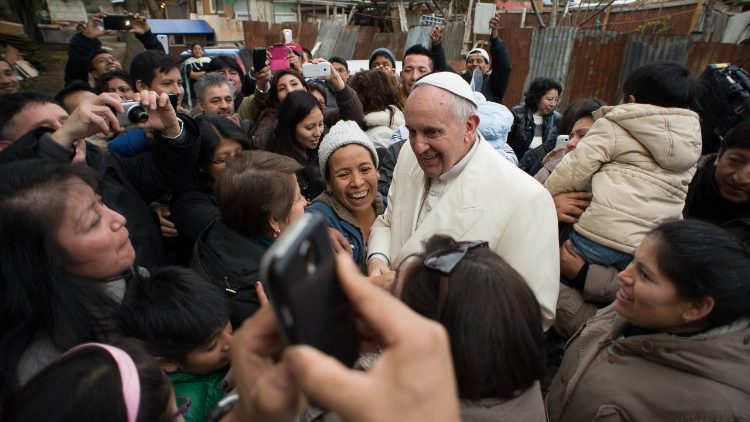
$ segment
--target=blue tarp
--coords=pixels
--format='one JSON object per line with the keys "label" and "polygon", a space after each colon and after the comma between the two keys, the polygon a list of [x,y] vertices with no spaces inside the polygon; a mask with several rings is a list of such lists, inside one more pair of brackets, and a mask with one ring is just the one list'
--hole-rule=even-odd
{"label": "blue tarp", "polygon": [[210,25],[204,20],[178,19],[148,19],[148,23],[151,29],[154,34],[173,35],[204,35],[213,34],[214,31]]}

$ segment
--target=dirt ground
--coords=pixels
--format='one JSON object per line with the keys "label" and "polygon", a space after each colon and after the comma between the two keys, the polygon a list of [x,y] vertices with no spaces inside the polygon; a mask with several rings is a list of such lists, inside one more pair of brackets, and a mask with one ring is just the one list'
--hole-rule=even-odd
{"label": "dirt ground", "polygon": [[[67,44],[40,44],[40,48],[33,57],[41,63],[42,67],[37,69],[40,73],[38,77],[26,81],[22,81],[22,86],[27,89],[35,89],[53,95],[63,88],[64,84],[64,71],[67,60]],[[117,41],[116,37],[102,37],[102,41],[105,46],[112,48],[114,54],[118,57],[122,57],[125,50],[125,43]]]}

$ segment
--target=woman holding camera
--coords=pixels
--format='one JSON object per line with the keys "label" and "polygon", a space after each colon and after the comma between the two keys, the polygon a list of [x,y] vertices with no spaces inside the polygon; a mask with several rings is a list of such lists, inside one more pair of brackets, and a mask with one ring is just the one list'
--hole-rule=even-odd
{"label": "woman holding camera", "polygon": [[354,260],[364,272],[366,268],[367,244],[371,227],[378,215],[382,214],[385,209],[384,199],[377,190],[379,175],[377,168],[378,164],[378,156],[374,146],[369,138],[354,121],[340,121],[332,127],[321,143],[318,153],[319,167],[324,175],[326,190],[316,197],[306,210],[323,214],[326,218],[329,226],[339,231],[352,247]]}
{"label": "woman holding camera", "polygon": [[198,130],[193,120],[188,116],[176,114],[166,93],[159,94],[153,91],[142,91],[133,97],[148,111],[148,121],[133,126],[154,129],[155,137],[151,151],[131,158],[124,158],[114,154],[107,154],[98,147],[85,141],[86,137],[102,131],[108,138],[122,130],[116,114],[124,112],[118,96],[110,93],[101,94],[80,104],[59,129],[37,128],[6,148],[0,156],[0,164],[31,158],[47,158],[69,164],[84,163],[106,181],[101,196],[105,204],[124,216],[137,255],[138,265],[151,269],[164,265],[167,261],[161,231],[152,211],[148,205],[181,186],[189,179],[200,149]]}
{"label": "woman holding camera", "polygon": [[[275,72],[270,83],[259,81],[258,86],[268,84],[268,105],[262,105],[263,109],[259,118],[255,121],[250,135],[252,145],[257,148],[266,149],[273,139],[279,123],[280,106],[289,94],[296,91],[311,91],[303,75],[294,69],[287,69]],[[333,90],[339,108],[323,108],[324,122],[330,126],[341,120],[353,120],[359,123],[363,121],[364,116],[362,104],[355,91],[344,82],[336,70],[329,63],[330,71],[329,75],[323,78]],[[324,61],[316,58],[312,63],[319,64]],[[244,118],[250,114],[243,115],[240,108],[240,116]],[[268,65],[265,69],[270,76]],[[255,108],[261,108],[260,104]]]}
{"label": "woman holding camera", "polygon": [[750,418],[750,385],[747,381],[747,369],[750,364],[750,300],[750,253],[746,247],[720,228],[697,220],[683,220],[661,224],[651,231],[635,251],[635,260],[618,276],[621,285],[614,304],[602,310],[582,327],[569,343],[561,366],[552,382],[546,401],[551,421],[568,421],[610,419],[625,420],[742,420]]}

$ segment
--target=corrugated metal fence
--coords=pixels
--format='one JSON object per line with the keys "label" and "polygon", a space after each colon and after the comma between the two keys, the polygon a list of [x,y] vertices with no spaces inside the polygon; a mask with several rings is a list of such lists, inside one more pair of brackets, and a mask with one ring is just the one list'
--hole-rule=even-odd
{"label": "corrugated metal fence", "polygon": [[[534,78],[539,76],[552,77],[562,82],[564,90],[560,103],[560,109],[571,100],[583,96],[595,96],[610,104],[619,102],[621,95],[620,88],[628,74],[641,65],[658,61],[671,61],[683,64],[688,68],[692,76],[699,77],[709,63],[730,62],[743,65],[746,70],[750,69],[750,46],[689,41],[688,37],[672,36],[646,36],[638,34],[624,34],[615,32],[564,28],[534,28],[533,31],[500,31],[509,48],[513,69],[504,102],[509,107],[517,104],[523,99],[523,91]],[[527,50],[523,45],[530,45]]]}
{"label": "corrugated metal fence", "polygon": [[[513,67],[504,101],[508,107],[518,104],[523,99],[523,91],[534,78],[542,76],[560,80],[564,87],[559,108],[563,107],[572,99],[584,96],[597,97],[610,104],[618,102],[621,95],[619,90],[626,76],[633,70],[641,65],[657,61],[674,61],[686,65],[694,77],[698,77],[709,63],[728,62],[743,64],[746,70],[750,69],[750,46],[690,41],[686,36],[653,36],[567,27],[553,28],[507,28],[500,29],[500,36],[508,47]],[[303,46],[312,48],[316,42],[322,43],[316,56],[327,57],[335,55],[348,59],[364,60],[375,48],[386,47],[392,50],[398,60],[407,48],[414,44],[429,45],[430,26],[414,26],[407,32],[382,33],[373,27],[344,26],[341,21],[325,21],[318,28],[313,24],[277,24],[270,26],[261,22],[245,22],[246,46],[269,45],[277,41],[282,28],[292,28]],[[464,28],[462,22],[452,22],[446,27],[443,44],[448,61],[458,71],[464,67],[461,51]]]}

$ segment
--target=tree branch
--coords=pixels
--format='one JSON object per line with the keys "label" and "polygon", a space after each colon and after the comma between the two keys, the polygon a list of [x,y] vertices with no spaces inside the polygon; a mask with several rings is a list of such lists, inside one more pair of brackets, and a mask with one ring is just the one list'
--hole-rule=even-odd
{"label": "tree branch", "polygon": [[541,28],[545,28],[546,26],[543,21],[535,0],[531,0],[530,2],[536,18],[538,23]]}

